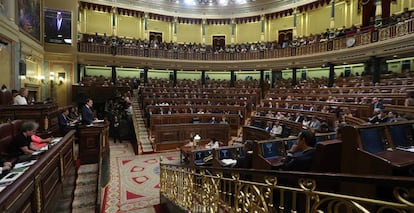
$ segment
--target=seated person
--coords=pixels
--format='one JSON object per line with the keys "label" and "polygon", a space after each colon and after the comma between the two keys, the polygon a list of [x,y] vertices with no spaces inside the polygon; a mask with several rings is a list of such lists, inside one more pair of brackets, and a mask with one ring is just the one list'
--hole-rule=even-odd
{"label": "seated person", "polygon": [[19,94],[14,97],[14,103],[12,104],[17,105],[28,105],[27,99],[26,99],[28,95],[29,90],[25,88],[21,88],[19,92]]}
{"label": "seated person", "polygon": [[4,160],[2,159],[0,159],[0,165],[1,163],[2,167],[0,167],[0,174],[4,173],[2,172],[5,171],[10,170],[12,167],[12,163]]}
{"label": "seated person", "polygon": [[299,133],[297,141],[297,144],[293,145],[288,152],[286,159],[285,159],[281,168],[282,170],[297,171],[301,171],[305,172],[310,170],[313,158],[315,152],[316,138],[314,133],[308,130],[304,130]]}
{"label": "seated person", "polygon": [[266,133],[267,132],[271,132],[271,131],[273,127],[273,126],[272,122],[267,122],[267,124],[265,128]]}
{"label": "seated person", "polygon": [[80,119],[80,115],[78,111],[78,107],[74,106],[76,107],[72,107],[70,110],[69,116],[67,116],[71,119],[70,120],[74,121],[78,121]]}
{"label": "seated person", "polygon": [[69,109],[65,109],[62,113],[58,115],[58,121],[60,129],[62,134],[66,134],[68,132],[72,129],[76,129],[75,128],[74,126],[76,122],[75,121],[71,121],[68,116],[69,114]]}
{"label": "seated person", "polygon": [[226,118],[226,117],[223,116],[220,122],[220,124],[229,124]]}
{"label": "seated person", "polygon": [[316,131],[319,131],[321,126],[321,122],[319,120],[316,116],[312,116],[312,118],[309,124],[309,126],[312,130]]}
{"label": "seated person", "polygon": [[218,122],[214,116],[210,119],[209,123],[212,124],[217,124]]}
{"label": "seated person", "polygon": [[32,141],[31,136],[35,134],[39,125],[36,122],[32,121],[27,121],[22,124],[21,129],[20,127],[21,132],[14,137],[12,143],[13,150],[15,155],[19,157],[20,156],[31,156],[34,152],[39,150],[39,148],[35,147],[31,144]]}
{"label": "seated person", "polygon": [[219,148],[220,146],[219,140],[218,142],[217,140],[213,138],[214,139],[211,139],[209,143],[206,144],[205,148],[216,149],[214,148]]}
{"label": "seated person", "polygon": [[36,135],[32,135],[31,137],[32,143],[31,141],[31,145],[39,149],[47,145],[47,143],[51,142],[53,139],[52,137],[44,138],[44,139]]}
{"label": "seated person", "polygon": [[368,122],[374,124],[383,123],[388,122],[388,113],[387,111],[382,109],[381,111],[380,109],[378,113],[377,113],[372,117],[368,119]]}
{"label": "seated person", "polygon": [[279,121],[276,121],[273,126],[270,132],[271,135],[273,136],[280,137],[282,134],[283,128],[280,124]]}

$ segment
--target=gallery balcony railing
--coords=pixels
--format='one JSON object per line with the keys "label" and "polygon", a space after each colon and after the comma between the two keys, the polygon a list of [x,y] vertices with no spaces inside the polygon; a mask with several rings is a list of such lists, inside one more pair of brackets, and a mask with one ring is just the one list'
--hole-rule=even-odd
{"label": "gallery balcony railing", "polygon": [[169,50],[134,47],[129,47],[119,46],[115,47],[105,44],[83,42],[78,42],[78,51],[84,53],[109,54],[121,56],[130,56],[182,60],[220,61],[251,60],[271,59],[287,57],[308,55],[332,51],[350,48],[387,40],[392,39],[410,34],[414,32],[414,20],[412,19],[392,25],[375,28],[376,27],[369,27],[364,29],[360,29],[358,33],[348,34],[343,37],[326,41],[295,47],[289,47],[278,49],[258,51],[250,51],[242,53],[238,52],[230,53],[223,52],[219,53],[209,52],[192,52],[176,50]]}
{"label": "gallery balcony railing", "polygon": [[160,171],[160,190],[161,202],[168,203],[188,212],[258,212],[262,213],[273,212],[391,212],[414,212],[414,184],[412,177],[374,176],[358,176],[343,174],[288,172],[279,171],[207,167],[190,167],[186,166],[161,164]]}

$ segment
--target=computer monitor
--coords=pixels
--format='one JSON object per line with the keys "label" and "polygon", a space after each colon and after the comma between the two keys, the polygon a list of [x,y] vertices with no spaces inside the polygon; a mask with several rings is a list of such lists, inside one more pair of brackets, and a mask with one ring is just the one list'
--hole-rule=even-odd
{"label": "computer monitor", "polygon": [[67,11],[59,9],[44,8],[44,41],[48,43],[62,44],[71,45],[72,43],[72,15],[71,11]]}

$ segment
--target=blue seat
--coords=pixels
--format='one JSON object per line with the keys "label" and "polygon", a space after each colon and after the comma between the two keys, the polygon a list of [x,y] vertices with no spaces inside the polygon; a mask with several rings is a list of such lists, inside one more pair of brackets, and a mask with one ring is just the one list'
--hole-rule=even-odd
{"label": "blue seat", "polygon": [[409,125],[401,125],[393,126],[389,126],[391,137],[395,146],[405,147],[412,146],[413,140],[413,128],[411,124],[407,124]]}
{"label": "blue seat", "polygon": [[361,129],[359,130],[361,142],[364,150],[371,153],[377,153],[382,152],[386,150],[385,145],[385,141],[383,140],[386,140],[384,133],[385,132],[385,128],[371,128],[367,129]]}

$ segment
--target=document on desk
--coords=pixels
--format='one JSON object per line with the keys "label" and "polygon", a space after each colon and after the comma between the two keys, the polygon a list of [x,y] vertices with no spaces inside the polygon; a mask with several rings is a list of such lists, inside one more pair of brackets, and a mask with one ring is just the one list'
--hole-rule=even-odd
{"label": "document on desk", "polygon": [[399,150],[400,150],[414,153],[414,146],[403,147],[399,146],[395,148]]}
{"label": "document on desk", "polygon": [[41,154],[45,151],[43,150],[39,150],[34,152],[33,151],[32,156],[36,156]]}
{"label": "document on desk", "polygon": [[221,161],[225,166],[232,165],[236,165],[237,164],[237,160],[231,159],[222,159]]}
{"label": "document on desk", "polygon": [[63,137],[57,137],[53,139],[50,143],[54,144],[60,142],[62,138]]}
{"label": "document on desk", "polygon": [[101,123],[105,121],[103,120],[96,119],[98,120],[94,120],[93,123]]}
{"label": "document on desk", "polygon": [[22,172],[10,172],[10,173],[3,177],[0,181],[0,185],[8,185],[10,184],[15,180],[22,174],[24,173]]}
{"label": "document on desk", "polygon": [[30,160],[32,161],[27,161],[15,164],[16,165],[12,168],[18,169],[16,168],[21,168],[30,166],[34,164],[37,160]]}

